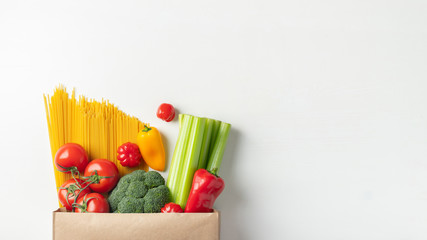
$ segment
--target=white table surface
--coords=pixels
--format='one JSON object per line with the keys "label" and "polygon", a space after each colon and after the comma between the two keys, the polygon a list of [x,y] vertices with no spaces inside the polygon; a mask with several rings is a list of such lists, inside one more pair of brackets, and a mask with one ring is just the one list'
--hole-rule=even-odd
{"label": "white table surface", "polygon": [[75,87],[78,93],[97,99],[105,98],[118,105],[120,109],[158,127],[167,138],[167,150],[170,156],[177,138],[178,122],[166,123],[155,118],[156,107],[163,102],[171,102],[181,112],[220,119],[233,125],[220,173],[227,185],[215,206],[222,212],[221,239],[287,239],[291,240],[378,239],[427,239],[427,26],[426,1],[337,1],[270,1],[47,1],[0,1],[0,95],[1,105],[0,142],[2,158],[1,189],[0,239],[49,239],[51,235],[51,212],[57,207],[56,196],[42,93],[51,93],[60,82],[69,88]]}

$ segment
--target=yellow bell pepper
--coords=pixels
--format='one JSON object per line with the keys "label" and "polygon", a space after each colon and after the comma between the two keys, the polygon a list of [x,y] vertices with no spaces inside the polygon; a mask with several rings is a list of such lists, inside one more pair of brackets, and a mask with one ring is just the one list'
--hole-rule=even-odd
{"label": "yellow bell pepper", "polygon": [[160,133],[155,127],[149,127],[145,124],[143,129],[139,132],[137,136],[137,144],[140,150],[142,156],[144,160],[150,168],[159,171],[164,171],[165,167],[165,152]]}

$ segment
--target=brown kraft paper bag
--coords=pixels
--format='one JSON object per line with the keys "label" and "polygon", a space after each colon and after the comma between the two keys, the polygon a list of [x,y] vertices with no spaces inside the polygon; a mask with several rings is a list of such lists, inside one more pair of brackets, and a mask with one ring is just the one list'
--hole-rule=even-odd
{"label": "brown kraft paper bag", "polygon": [[65,208],[61,208],[53,212],[53,240],[97,239],[110,240],[116,239],[125,240],[130,239],[135,240],[139,239],[154,240],[177,240],[181,239],[192,240],[219,240],[220,234],[220,215],[218,211],[210,213],[143,213],[139,214],[99,213],[78,213],[66,212]]}

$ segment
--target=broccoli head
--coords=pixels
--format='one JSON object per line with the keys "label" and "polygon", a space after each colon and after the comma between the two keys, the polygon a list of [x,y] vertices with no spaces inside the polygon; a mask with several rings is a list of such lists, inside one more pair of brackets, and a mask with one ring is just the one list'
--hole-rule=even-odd
{"label": "broccoli head", "polygon": [[112,212],[125,213],[160,212],[161,208],[169,201],[170,197],[169,189],[165,185],[165,180],[158,172],[152,171],[146,172],[143,170],[137,170],[122,177],[119,181],[117,185],[109,195],[108,200]]}
{"label": "broccoli head", "polygon": [[170,193],[168,187],[164,185],[160,185],[160,186],[150,189],[147,193],[143,199],[144,199],[144,212],[147,213],[153,213],[160,212],[161,208],[167,203],[170,202]]}
{"label": "broccoli head", "polygon": [[117,212],[122,213],[143,213],[144,211],[144,200],[143,198],[139,198],[131,197],[126,196],[120,201],[117,208]]}
{"label": "broccoli head", "polygon": [[165,185],[165,181],[164,179],[158,172],[154,171],[150,171],[145,174],[144,184],[150,189],[161,185]]}

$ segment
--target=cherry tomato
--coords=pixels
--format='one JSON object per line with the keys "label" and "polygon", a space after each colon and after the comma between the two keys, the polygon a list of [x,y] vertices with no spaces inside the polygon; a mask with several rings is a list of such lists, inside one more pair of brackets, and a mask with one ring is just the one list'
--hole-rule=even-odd
{"label": "cherry tomato", "polygon": [[102,213],[108,213],[109,211],[109,205],[105,197],[98,193],[90,193],[88,194],[80,197],[77,201],[77,207],[75,208],[75,212],[83,212]]}
{"label": "cherry tomato", "polygon": [[180,205],[172,202],[166,204],[165,205],[162,209],[161,207],[161,212],[164,213],[183,213],[183,210]]}
{"label": "cherry tomato", "polygon": [[78,170],[79,172],[83,172],[88,163],[88,156],[86,152],[82,146],[78,144],[74,143],[67,143],[60,147],[57,152],[54,160],[56,168],[60,171],[65,172],[70,172]]}
{"label": "cherry tomato", "polygon": [[[59,200],[64,207],[68,210],[72,210],[72,205],[79,195],[80,197],[92,192],[91,191],[87,184],[82,183],[85,182],[77,178],[77,183],[74,179],[70,179],[63,183],[63,185],[59,188],[58,192],[58,196]],[[82,192],[81,189],[85,189]]]}
{"label": "cherry tomato", "polygon": [[118,154],[117,159],[119,160],[121,165],[125,167],[130,167],[130,168],[138,166],[141,162],[142,157],[139,148],[136,144],[129,142],[123,144],[118,148],[117,152]]}
{"label": "cherry tomato", "polygon": [[84,172],[84,176],[92,182],[89,186],[93,191],[100,193],[104,193],[108,192],[113,189],[116,185],[119,179],[119,173],[116,165],[110,161],[105,159],[95,159],[90,162],[87,166]]}
{"label": "cherry tomato", "polygon": [[166,103],[164,103],[160,105],[157,111],[157,117],[167,122],[169,122],[173,120],[175,116],[175,111],[174,107],[170,104]]}

